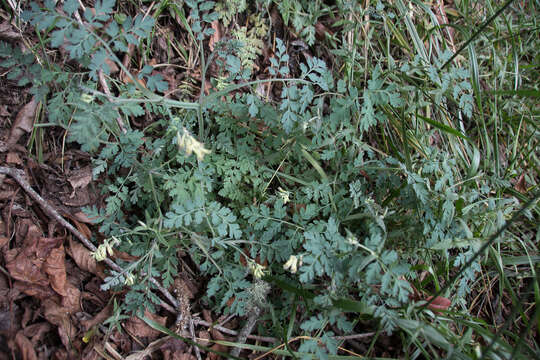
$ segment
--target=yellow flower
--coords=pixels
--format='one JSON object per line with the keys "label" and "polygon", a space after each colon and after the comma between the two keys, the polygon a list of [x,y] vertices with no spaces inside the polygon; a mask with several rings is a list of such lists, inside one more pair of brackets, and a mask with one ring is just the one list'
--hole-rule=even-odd
{"label": "yellow flower", "polygon": [[284,204],[287,204],[290,200],[290,192],[285,190],[280,187],[279,186],[278,191],[279,197],[281,198]]}
{"label": "yellow flower", "polygon": [[125,278],[124,284],[129,286],[134,284],[135,282],[135,277],[130,273],[126,273]]}
{"label": "yellow flower", "polygon": [[291,255],[287,262],[283,265],[284,270],[288,270],[292,273],[295,274],[297,271],[298,264],[299,260],[298,259],[295,255]]}
{"label": "yellow flower", "polygon": [[255,261],[249,260],[249,269],[255,278],[259,279],[263,277],[265,274],[265,268],[264,266],[257,263]]}
{"label": "yellow flower", "polygon": [[92,257],[97,261],[102,261],[106,259],[108,253],[109,257],[114,255],[114,251],[113,246],[119,245],[121,241],[117,238],[113,236],[111,242],[107,239],[101,244],[98,247],[95,252],[92,253]]}
{"label": "yellow flower", "polygon": [[102,261],[106,259],[107,257],[107,251],[106,246],[103,245],[105,244],[101,244],[92,254],[92,257],[97,261]]}
{"label": "yellow flower", "polygon": [[205,155],[212,153],[210,150],[204,148],[204,144],[198,141],[185,129],[183,129],[183,133],[181,135],[179,130],[177,133],[177,144],[180,149],[185,151],[186,155],[190,156],[194,152],[198,160],[201,161],[203,160]]}

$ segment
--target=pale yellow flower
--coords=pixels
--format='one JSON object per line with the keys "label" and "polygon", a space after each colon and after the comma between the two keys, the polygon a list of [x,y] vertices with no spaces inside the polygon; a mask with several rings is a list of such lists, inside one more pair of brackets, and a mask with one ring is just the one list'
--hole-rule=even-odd
{"label": "pale yellow flower", "polygon": [[260,279],[264,276],[266,271],[265,270],[266,268],[262,265],[259,264],[254,261],[250,260],[249,263],[249,269],[255,278]]}
{"label": "pale yellow flower", "polygon": [[287,204],[290,200],[290,192],[285,190],[280,187],[278,189],[278,194],[279,196],[282,200],[284,204]]}
{"label": "pale yellow flower", "polygon": [[284,270],[288,270],[292,273],[295,274],[297,271],[299,260],[295,255],[291,255],[287,262],[283,265]]}
{"label": "pale yellow flower", "polygon": [[181,131],[177,131],[177,142],[178,146],[181,150],[185,151],[186,155],[189,156],[194,152],[198,160],[201,161],[204,159],[204,156],[211,153],[211,151],[205,148],[204,149],[204,144],[195,139],[185,128],[183,130],[181,135]]}
{"label": "pale yellow flower", "polygon": [[125,279],[124,284],[129,286],[134,284],[135,282],[135,277],[130,273],[126,273],[125,275]]}

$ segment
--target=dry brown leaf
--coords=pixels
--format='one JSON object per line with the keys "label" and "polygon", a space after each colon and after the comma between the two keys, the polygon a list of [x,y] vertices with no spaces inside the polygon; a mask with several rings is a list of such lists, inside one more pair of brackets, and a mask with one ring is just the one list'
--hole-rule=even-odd
{"label": "dry brown leaf", "polygon": [[35,311],[30,307],[25,307],[24,310],[21,321],[21,327],[24,328],[27,326],[27,325],[32,319],[35,314]]}
{"label": "dry brown leaf", "polygon": [[117,64],[109,58],[107,58],[106,57],[105,62],[109,67],[109,70],[110,74],[114,74],[118,72],[119,70],[119,68]]}
{"label": "dry brown leaf", "polygon": [[85,223],[92,224],[94,219],[93,218],[89,218],[84,212],[81,211],[76,213],[73,216],[75,219],[83,223]]}
{"label": "dry brown leaf", "polygon": [[78,266],[83,270],[87,271],[96,275],[102,279],[106,277],[103,269],[101,265],[97,263],[95,259],[92,257],[92,253],[83,245],[75,241],[70,237],[69,241],[70,247],[70,255]]}
{"label": "dry brown leaf", "polygon": [[202,346],[208,347],[209,346],[211,337],[209,332],[205,330],[201,330],[198,334],[198,343]]}
{"label": "dry brown leaf", "polygon": [[5,332],[12,330],[14,319],[14,312],[7,308],[6,310],[0,311],[0,333]]}
{"label": "dry brown leaf", "polygon": [[83,188],[87,186],[92,180],[92,171],[91,167],[88,167],[80,169],[71,171],[69,174],[67,179],[73,188],[75,190],[79,188]]}
{"label": "dry brown leaf", "polygon": [[41,237],[38,242],[36,248],[35,252],[36,256],[42,259],[46,259],[49,255],[51,251],[55,248],[59,247],[63,242],[65,238],[61,237],[49,238]]}
{"label": "dry brown leaf", "polygon": [[[133,317],[126,321],[125,326],[126,331],[127,331],[134,336],[141,337],[145,337],[152,341],[156,339],[161,333],[148,325],[142,320],[138,317]],[[161,317],[155,314],[153,314],[145,310],[144,316],[154,321],[163,326],[165,326],[166,321],[166,317]]]}
{"label": "dry brown leaf", "polygon": [[20,249],[9,249],[5,254],[6,267],[13,278],[25,282],[43,287],[47,287],[49,285],[49,281],[46,275],[41,270],[43,260],[35,257],[30,251],[20,251]]}
{"label": "dry brown leaf", "polygon": [[110,343],[111,342],[106,341],[104,345],[104,349],[111,355],[111,357],[117,360],[123,360],[123,358],[121,354],[116,350],[115,346]]}
{"label": "dry brown leaf", "polygon": [[211,27],[214,31],[209,40],[208,46],[209,46],[210,51],[214,51],[215,45],[215,44],[221,40],[223,36],[223,32],[221,28],[221,24],[220,24],[219,20],[215,20],[211,23]]}
{"label": "dry brown leaf", "polygon": [[9,238],[2,236],[0,236],[0,248],[1,248],[9,242]]}
{"label": "dry brown leaf", "polygon": [[171,354],[178,352],[182,353],[186,351],[188,347],[186,343],[183,341],[179,339],[172,337],[166,337],[168,338],[164,338],[164,340],[160,345],[160,350],[165,353],[165,352],[169,352]]}
{"label": "dry brown leaf", "polygon": [[68,349],[72,348],[71,343],[75,338],[76,330],[71,321],[68,315],[68,311],[54,301],[46,298],[43,302],[44,316],[50,323],[58,327],[58,333],[64,346]]}
{"label": "dry brown leaf", "polygon": [[87,239],[90,239],[92,237],[92,233],[91,231],[86,224],[80,222],[76,220],[73,220],[76,226],[77,230],[83,234]]}
{"label": "dry brown leaf", "polygon": [[163,343],[167,341],[169,337],[163,337],[150,343],[144,350],[138,351],[126,357],[125,360],[143,360],[149,358],[147,357],[152,357],[152,353],[156,352],[161,347]]}
{"label": "dry brown leaf", "polygon": [[216,352],[217,352],[228,353],[228,349],[226,346],[219,344],[215,344],[209,349],[212,349],[214,351],[216,351],[208,354],[207,360],[208,359],[213,360],[217,360],[221,359],[221,356],[215,353]]}
{"label": "dry brown leaf", "polygon": [[22,330],[17,333],[15,338],[15,342],[20,351],[23,360],[36,360],[38,359],[34,349],[34,347],[30,340],[25,336]]}
{"label": "dry brown leaf", "polygon": [[[37,227],[32,224],[29,227],[21,248],[8,250],[5,254],[6,267],[14,279],[28,283],[31,285],[36,285],[43,288],[49,286],[49,279],[45,273],[44,264],[46,260],[51,261],[55,260],[59,255],[55,254],[53,258],[48,260],[52,250],[62,243],[63,238],[48,238],[40,237],[41,233]],[[55,275],[58,272],[52,271]],[[28,294],[25,288],[23,291]]]}
{"label": "dry brown leaf", "polygon": [[81,291],[70,283],[68,281],[66,284],[66,295],[62,299],[61,305],[70,313],[75,313],[81,311]]}
{"label": "dry brown leaf", "polygon": [[114,257],[120,259],[124,261],[128,261],[130,262],[135,261],[139,259],[139,257],[131,255],[125,252],[113,249]]}
{"label": "dry brown leaf", "polygon": [[97,314],[91,319],[87,320],[81,320],[80,322],[83,328],[82,330],[85,332],[87,331],[91,328],[103,322],[112,315],[113,305],[114,304],[110,303],[105,307]]}
{"label": "dry brown leaf", "polygon": [[8,152],[8,153],[6,156],[6,163],[13,164],[22,165],[23,162],[22,161],[18,154],[14,152]]}
{"label": "dry brown leaf", "polygon": [[196,360],[197,358],[193,355],[189,353],[180,353],[176,352],[172,354],[172,356],[171,360]]}
{"label": "dry brown leaf", "polygon": [[67,292],[66,288],[67,277],[65,263],[65,251],[63,245],[58,248],[52,249],[44,264],[43,268],[44,272],[48,275],[51,286],[56,292],[62,296],[67,296]]}
{"label": "dry brown leaf", "polygon": [[10,135],[7,141],[8,145],[12,145],[16,144],[21,136],[26,132],[31,132],[33,128],[33,125],[37,107],[38,103],[34,96],[30,102],[23,106],[17,115],[14,123],[11,130]]}
{"label": "dry brown leaf", "polygon": [[4,22],[0,24],[0,38],[4,40],[12,41],[14,40],[18,40],[22,38],[22,36],[20,32],[16,31],[16,28],[7,21],[4,21]]}
{"label": "dry brown leaf", "polygon": [[523,194],[526,194],[527,192],[527,184],[525,180],[525,173],[521,174],[514,186],[514,189],[518,191]]}
{"label": "dry brown leaf", "polygon": [[[445,297],[437,296],[428,306],[428,308],[432,310],[435,314],[440,315],[440,312],[436,310],[447,310],[451,304],[451,301]],[[434,297],[430,296],[425,300],[429,301]]]}
{"label": "dry brown leaf", "polygon": [[50,286],[42,286],[21,281],[16,281],[13,285],[14,288],[23,293],[29,296],[38,298],[39,299],[45,299],[58,298],[58,295],[54,292]]}
{"label": "dry brown leaf", "polygon": [[24,328],[24,335],[29,338],[31,338],[31,343],[35,344],[43,339],[45,335],[46,334],[51,331],[52,327],[51,326],[48,322],[40,322],[28,326]]}

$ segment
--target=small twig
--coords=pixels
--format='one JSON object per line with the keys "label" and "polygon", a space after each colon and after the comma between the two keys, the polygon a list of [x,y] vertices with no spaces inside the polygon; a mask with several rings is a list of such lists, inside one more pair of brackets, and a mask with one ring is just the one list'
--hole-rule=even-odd
{"label": "small twig", "polygon": [[[193,319],[194,326],[195,325],[199,325],[204,326],[209,328],[213,328],[221,332],[229,335],[236,336],[238,335],[238,332],[234,330],[229,329],[223,326],[217,325],[213,325],[212,323],[199,319]],[[276,338],[272,337],[266,337],[254,335],[248,335],[248,338],[251,339],[263,342],[274,343],[278,341]]]}
{"label": "small twig", "polygon": [[[95,252],[97,249],[95,245],[90,242],[87,238],[68,222],[49,204],[33,189],[25,178],[23,171],[18,169],[5,167],[0,167],[0,174],[5,174],[11,176],[28,194],[31,198],[35,200],[48,215],[53,218],[66,228],[84,244],[89,249]],[[151,283],[173,304],[175,308],[178,308],[178,301],[171,295],[169,291],[162,286],[158,281],[151,277],[150,278]],[[109,258],[105,258],[104,262],[117,272],[123,272],[122,268]]]}
{"label": "small twig", "polygon": [[332,337],[333,339],[338,340],[350,340],[363,338],[370,337],[376,334],[376,332],[367,332],[369,333],[354,334],[342,336],[336,336]]}
{"label": "small twig", "polygon": [[[238,334],[236,341],[237,343],[244,344],[251,333],[259,318],[261,313],[261,310],[259,306],[255,306],[253,310],[249,313],[247,322]],[[242,349],[241,347],[236,347],[231,350],[230,354],[233,356],[238,357]]]}
{"label": "small twig", "polygon": [[[197,338],[195,334],[193,317],[192,319],[190,316],[189,327],[191,336],[193,341],[196,342],[197,342]],[[199,348],[198,346],[195,346],[195,350],[196,356],[198,360],[202,360]]]}

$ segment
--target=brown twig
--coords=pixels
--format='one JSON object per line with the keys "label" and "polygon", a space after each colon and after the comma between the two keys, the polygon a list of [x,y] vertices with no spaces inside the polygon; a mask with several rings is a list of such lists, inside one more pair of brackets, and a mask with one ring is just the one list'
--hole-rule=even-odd
{"label": "brown twig", "polygon": [[[21,170],[13,168],[4,167],[0,167],[0,174],[5,174],[10,176],[27,192],[30,197],[38,203],[45,212],[49,216],[57,221],[66,228],[86,246],[90,250],[95,252],[97,249],[95,245],[90,242],[87,238],[68,222],[49,204],[33,189],[25,178],[25,173]],[[169,291],[162,286],[158,281],[151,277],[150,280],[163,295],[173,304],[175,308],[178,308],[178,301],[171,295]],[[107,258],[103,261],[115,271],[122,272],[122,268],[109,258]]]}
{"label": "brown twig", "polygon": [[[204,326],[209,328],[213,328],[221,332],[229,335],[236,336],[238,335],[238,332],[234,330],[229,329],[223,326],[217,325],[213,325],[212,323],[199,319],[193,319],[194,326],[195,325],[199,325]],[[247,338],[263,342],[274,343],[278,341],[276,338],[272,337],[266,337],[254,335],[248,335]]]}
{"label": "brown twig", "polygon": [[[196,342],[197,339],[195,333],[194,326],[194,322],[192,317],[190,317],[189,326],[190,334],[191,336],[193,341]],[[195,346],[195,350],[196,356],[198,360],[202,360],[199,348],[198,346]]]}
{"label": "brown twig", "polygon": [[[261,314],[261,310],[259,306],[255,306],[253,310],[249,313],[247,322],[244,326],[239,332],[236,339],[236,343],[244,344],[251,333],[257,322]],[[242,349],[241,347],[236,347],[231,350],[230,355],[238,357]]]}

